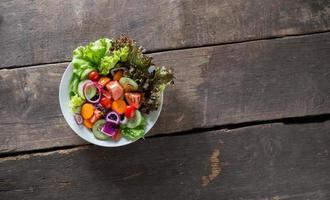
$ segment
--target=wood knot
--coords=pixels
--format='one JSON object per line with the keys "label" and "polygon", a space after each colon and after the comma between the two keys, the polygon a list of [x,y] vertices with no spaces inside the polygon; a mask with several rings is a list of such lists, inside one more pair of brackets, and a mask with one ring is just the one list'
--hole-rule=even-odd
{"label": "wood knot", "polygon": [[219,175],[221,171],[220,162],[220,153],[219,149],[215,149],[212,154],[210,158],[211,172],[209,175],[205,176],[202,177],[202,186],[206,186]]}

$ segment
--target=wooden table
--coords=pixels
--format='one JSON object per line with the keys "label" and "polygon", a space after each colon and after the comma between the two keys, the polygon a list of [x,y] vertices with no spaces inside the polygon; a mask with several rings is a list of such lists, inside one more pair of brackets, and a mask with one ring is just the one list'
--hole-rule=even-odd
{"label": "wooden table", "polygon": [[[60,0],[56,1],[26,0],[1,0],[0,5],[0,135],[0,200],[17,199],[147,199],[158,200],[162,199],[181,200],[185,199],[286,200],[310,199],[315,200],[330,200],[330,0],[324,0],[165,0],[142,0],[100,1]],[[156,63],[173,67],[176,72],[176,85],[167,89],[160,119],[146,139],[121,148],[102,148],[88,144],[74,134],[65,121],[60,111],[58,99],[58,88],[61,76],[67,66],[74,48],[101,37],[113,37],[121,33],[127,34],[141,43],[154,58]]]}

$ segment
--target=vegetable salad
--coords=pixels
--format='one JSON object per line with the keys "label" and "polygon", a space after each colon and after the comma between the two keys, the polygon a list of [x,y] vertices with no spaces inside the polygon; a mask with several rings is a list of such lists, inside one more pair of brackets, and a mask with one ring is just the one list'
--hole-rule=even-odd
{"label": "vegetable salad", "polygon": [[122,136],[130,140],[136,140],[145,136],[146,117],[149,112],[157,110],[160,105],[160,96],[162,92],[168,84],[173,83],[174,76],[172,70],[164,67],[160,67],[152,63],[152,58],[144,54],[142,47],[140,47],[131,39],[125,36],[114,39],[103,38],[84,46],[80,46],[73,51],[73,61],[72,59],[73,73],[69,84],[70,106],[77,123],[90,129],[94,136],[100,140],[119,140]]}

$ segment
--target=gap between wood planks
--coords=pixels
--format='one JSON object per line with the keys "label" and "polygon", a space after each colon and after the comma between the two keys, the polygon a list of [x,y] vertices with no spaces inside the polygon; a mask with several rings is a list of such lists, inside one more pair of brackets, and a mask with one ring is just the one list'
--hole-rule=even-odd
{"label": "gap between wood planks", "polygon": [[[236,129],[244,128],[252,126],[263,125],[275,123],[292,124],[320,123],[330,120],[330,114],[322,114],[318,115],[310,115],[299,117],[295,117],[283,118],[268,120],[259,120],[255,121],[245,122],[234,124],[229,124],[217,126],[202,128],[197,128],[185,131],[178,132],[172,133],[165,133],[157,135],[150,136],[146,139],[151,139],[163,137],[173,137],[183,135],[196,134],[200,134],[211,131],[218,131],[223,130],[228,131]],[[54,153],[66,154],[82,149],[89,147],[87,146],[92,146],[92,144],[84,144],[82,145],[73,145],[47,148],[43,149],[25,151],[17,152],[10,153],[10,152],[0,155],[0,163],[9,160],[14,160],[27,159],[31,157],[29,156],[36,155],[40,155],[45,156]]]}
{"label": "gap between wood planks", "polygon": [[[242,40],[229,42],[225,42],[213,44],[208,44],[196,46],[191,46],[175,48],[167,48],[159,49],[152,51],[146,51],[147,54],[158,53],[172,51],[179,50],[183,50],[199,48],[208,47],[218,46],[234,44],[246,43],[260,41],[264,41],[278,39],[294,38],[307,36],[321,34],[330,32],[330,30],[325,30],[327,31],[319,31],[307,33],[299,34],[282,35],[276,36],[272,36],[263,38],[255,39]],[[0,72],[2,70],[15,69],[28,67],[32,67],[45,65],[58,64],[69,62],[70,62],[69,58],[64,60],[56,62],[54,62],[41,63],[30,65],[24,65],[14,66],[4,67],[0,68]]]}

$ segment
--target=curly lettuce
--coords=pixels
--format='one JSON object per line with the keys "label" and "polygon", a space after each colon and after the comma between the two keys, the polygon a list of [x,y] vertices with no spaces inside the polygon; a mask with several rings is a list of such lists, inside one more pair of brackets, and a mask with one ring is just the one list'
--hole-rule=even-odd
{"label": "curly lettuce", "polygon": [[131,69],[128,75],[130,77],[141,84],[140,85],[139,84],[140,90],[144,92],[144,96],[141,108],[141,111],[148,114],[150,112],[158,109],[160,105],[160,100],[161,94],[168,84],[172,83],[174,78],[173,71],[173,70],[164,67],[160,67],[156,66],[158,67],[154,67],[154,71],[151,73],[147,70],[143,70],[139,68]]}
{"label": "curly lettuce", "polygon": [[[80,46],[73,51],[73,58],[72,62],[73,68],[73,75],[70,81],[69,87],[72,106],[80,103],[79,102],[77,89],[80,81],[86,79],[88,74],[93,70],[97,70],[100,75],[109,75],[110,70],[118,66],[125,66],[128,70],[124,72],[124,76],[128,76],[138,83],[138,92],[144,92],[144,97],[142,101],[141,111],[148,114],[151,111],[157,110],[160,105],[160,97],[162,92],[169,83],[172,83],[174,78],[172,70],[164,67],[159,67],[152,64],[152,59],[150,56],[143,54],[143,48],[138,46],[132,39],[125,36],[121,36],[112,40],[105,38],[100,39],[85,46]],[[124,133],[126,133],[127,137],[135,138],[144,133],[143,132],[142,128],[130,129],[123,127]]]}
{"label": "curly lettuce", "polygon": [[[137,46],[137,45],[134,40],[126,36],[123,36],[123,35],[119,37],[114,39],[112,48],[113,50],[117,50],[123,48],[127,48],[128,51],[129,49],[129,53],[127,59],[130,65],[137,67],[141,69],[146,69],[150,66],[152,58],[144,54],[143,53],[143,49],[141,46]],[[127,60],[123,61],[126,62],[126,61]]]}

